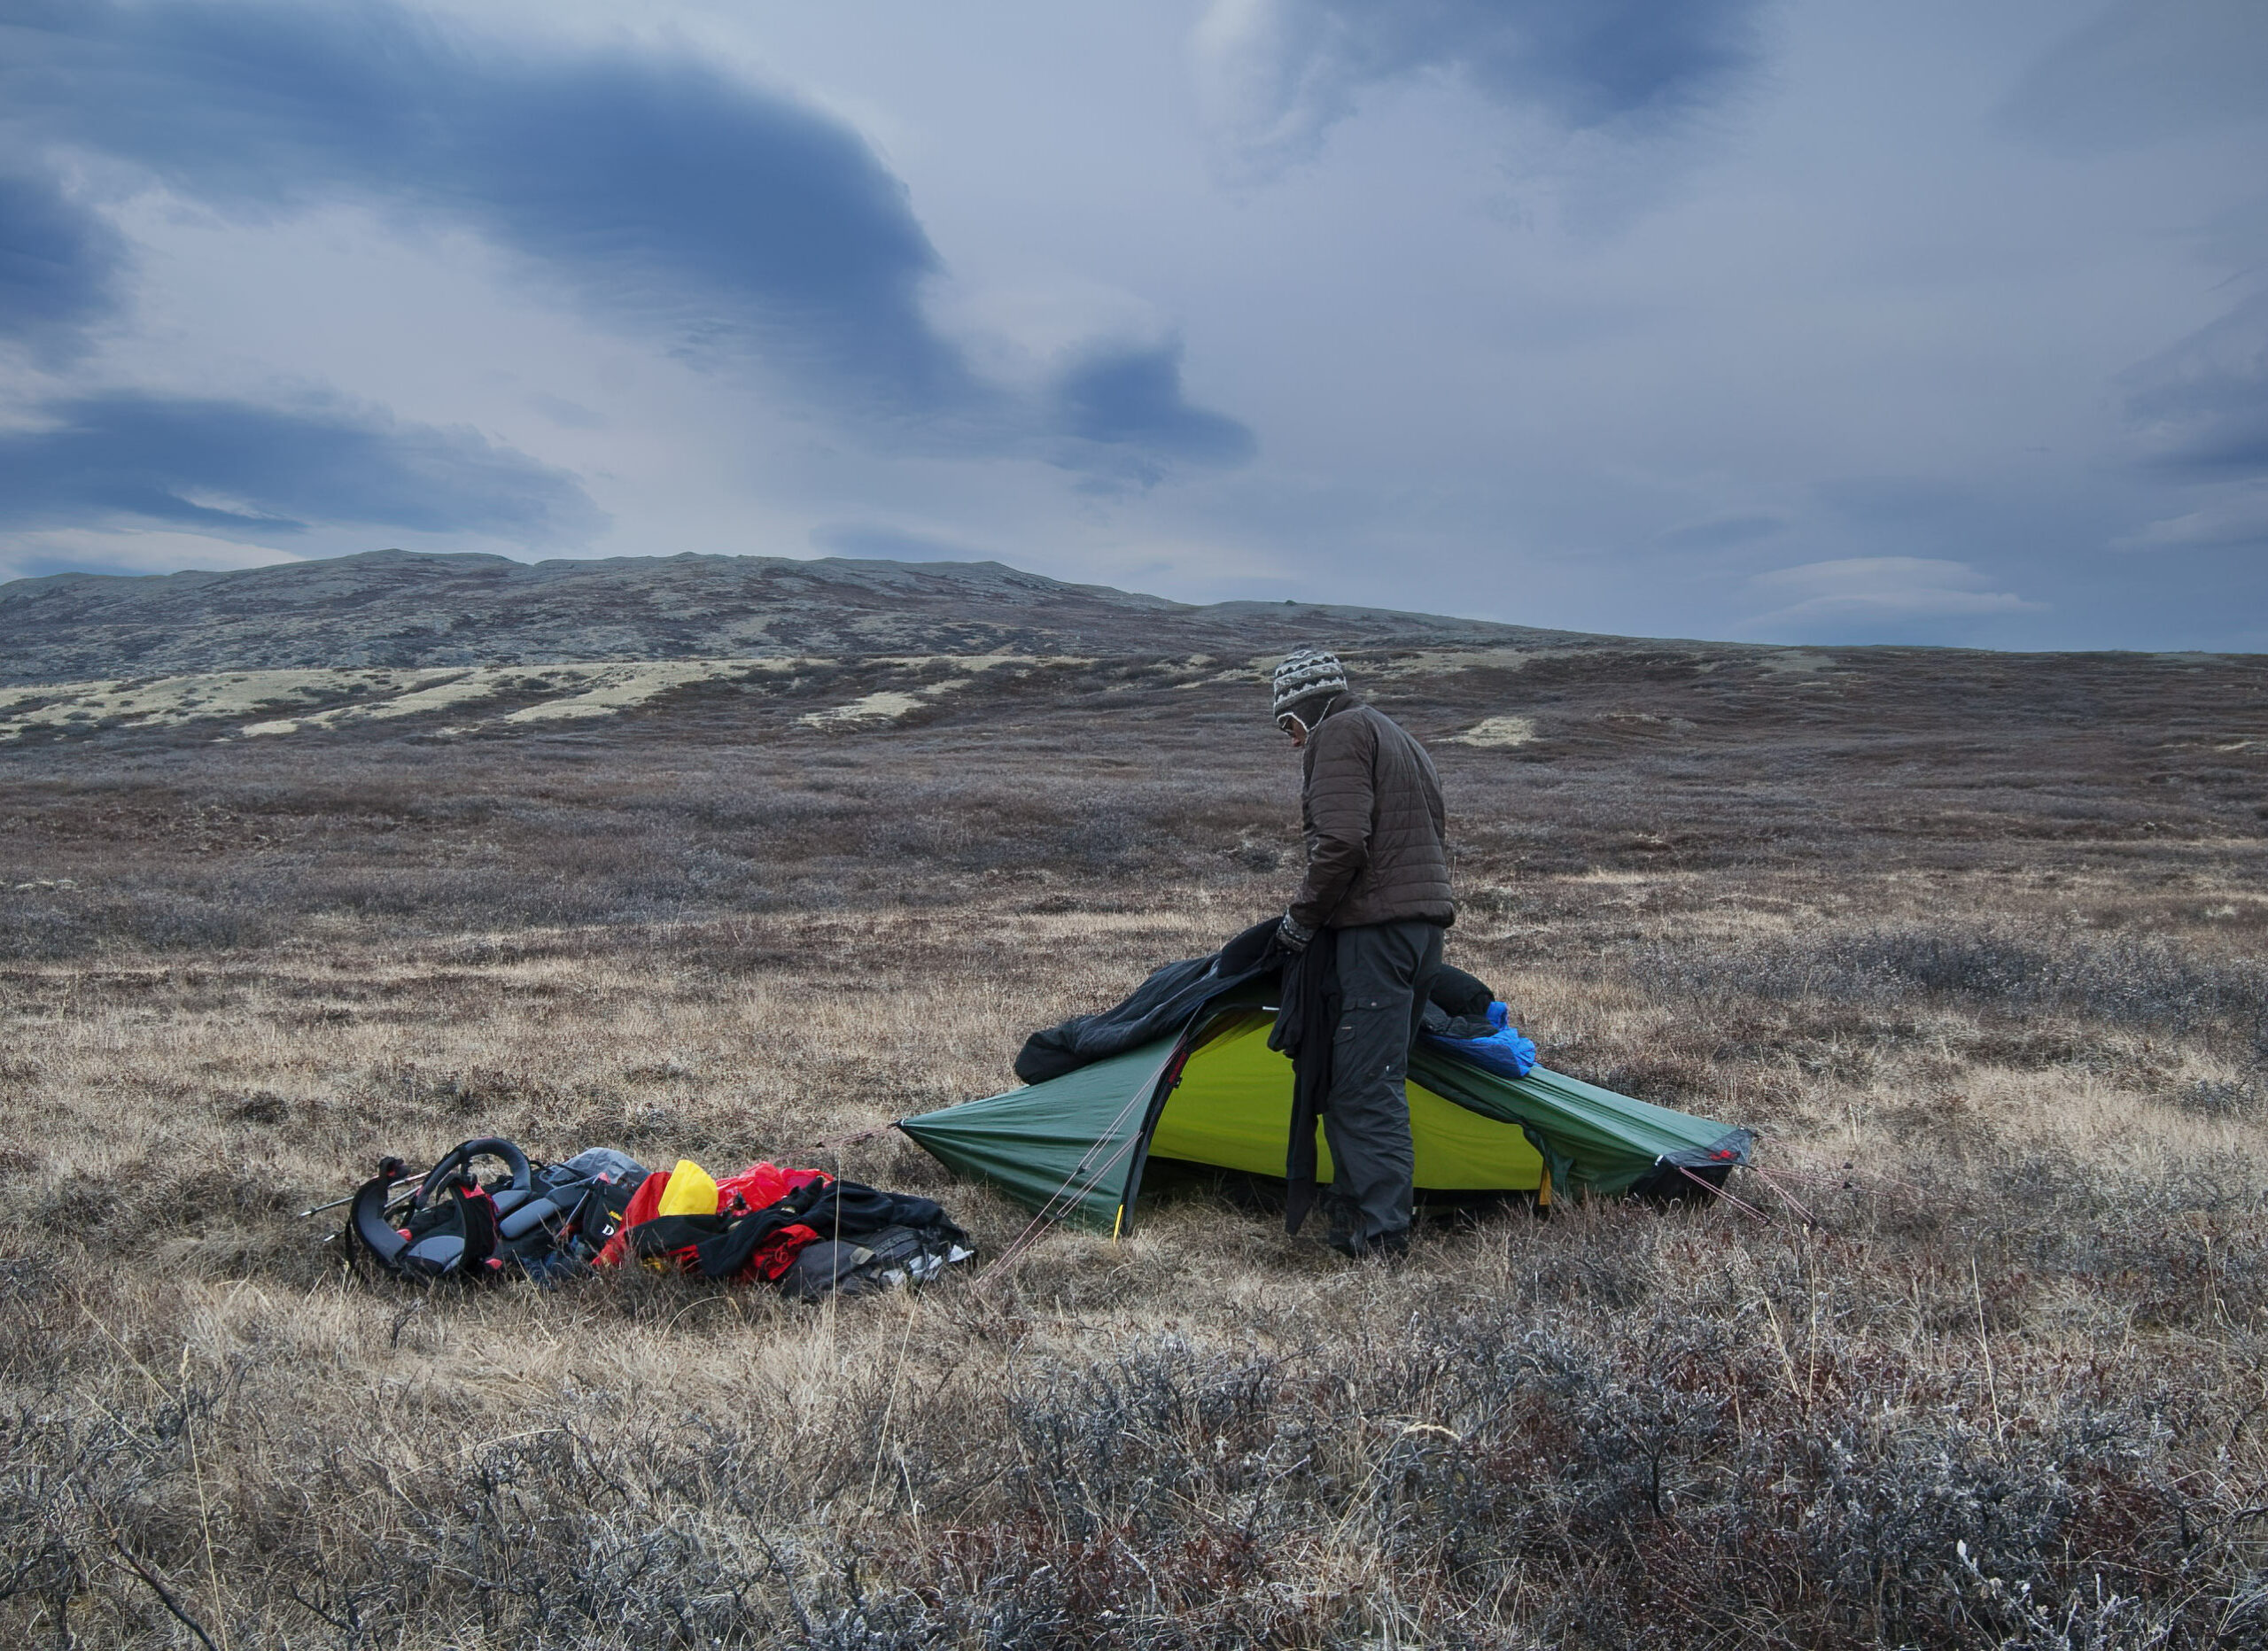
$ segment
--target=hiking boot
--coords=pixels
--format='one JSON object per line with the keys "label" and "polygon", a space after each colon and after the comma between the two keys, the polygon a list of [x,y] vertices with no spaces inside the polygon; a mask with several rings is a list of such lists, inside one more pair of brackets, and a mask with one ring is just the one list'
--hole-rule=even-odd
{"label": "hiking boot", "polygon": [[1409,1254],[1411,1234],[1407,1227],[1364,1238],[1342,1229],[1335,1229],[1328,1235],[1325,1241],[1329,1247],[1352,1259],[1380,1259],[1393,1260],[1403,1259]]}

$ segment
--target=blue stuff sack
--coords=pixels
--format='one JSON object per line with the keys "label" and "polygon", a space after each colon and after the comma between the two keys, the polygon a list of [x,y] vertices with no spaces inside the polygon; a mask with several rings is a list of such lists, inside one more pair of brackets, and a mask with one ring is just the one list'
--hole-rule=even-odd
{"label": "blue stuff sack", "polygon": [[1502,1002],[1493,1002],[1488,1008],[1488,1019],[1497,1030],[1486,1036],[1470,1039],[1452,1039],[1428,1035],[1434,1044],[1499,1075],[1511,1078],[1523,1078],[1537,1065],[1537,1045],[1510,1023],[1510,1008]]}

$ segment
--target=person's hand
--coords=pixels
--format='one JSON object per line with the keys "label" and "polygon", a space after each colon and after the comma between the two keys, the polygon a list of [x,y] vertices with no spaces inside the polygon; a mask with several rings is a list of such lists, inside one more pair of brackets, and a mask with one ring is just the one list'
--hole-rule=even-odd
{"label": "person's hand", "polygon": [[1280,922],[1275,935],[1276,944],[1282,950],[1295,955],[1303,952],[1314,937],[1316,929],[1301,924],[1287,913]]}

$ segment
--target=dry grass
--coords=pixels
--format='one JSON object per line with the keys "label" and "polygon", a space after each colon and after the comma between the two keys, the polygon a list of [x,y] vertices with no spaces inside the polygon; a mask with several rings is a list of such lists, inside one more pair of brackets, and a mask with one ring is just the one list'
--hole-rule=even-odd
{"label": "dry grass", "polygon": [[[12,757],[0,803],[12,861],[0,952],[0,1632],[24,1645],[439,1646],[2239,1646],[2268,1642],[2268,1008],[2256,777],[2172,726],[2255,727],[2256,678],[2215,699],[2182,665],[2106,660],[2016,667],[1873,655],[1865,694],[1829,667],[1583,677],[1578,660],[1396,677],[1390,708],[1438,735],[1516,709],[1539,731],[1518,750],[1445,748],[1468,903],[1450,953],[1503,988],[1555,1066],[1764,1131],[1763,1164],[1814,1221],[1751,1182],[1768,1214],[1609,1206],[1441,1221],[1395,1271],[1353,1267],[1203,1188],[1159,1201],[1122,1244],[1057,1233],[1012,1277],[819,1310],[644,1275],[535,1291],[418,1295],[350,1276],[293,1210],[341,1192],[381,1149],[414,1156],[493,1128],[549,1154],[609,1142],[653,1160],[800,1158],[943,1198],[995,1253],[1024,1221],[895,1138],[818,1143],[998,1086],[1030,1027],[1117,996],[1155,960],[1200,951],[1282,896],[1291,775],[1229,700],[1099,664],[1089,704],[971,687],[938,722],[828,737],[784,702],[751,742],[705,701],[577,741],[83,745]],[[889,689],[878,677],[828,684],[836,702]]]}

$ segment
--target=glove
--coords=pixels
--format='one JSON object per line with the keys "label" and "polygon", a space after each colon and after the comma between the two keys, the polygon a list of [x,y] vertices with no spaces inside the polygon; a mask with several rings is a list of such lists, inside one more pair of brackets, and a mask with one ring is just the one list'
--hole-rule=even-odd
{"label": "glove", "polygon": [[1295,955],[1301,953],[1313,940],[1316,931],[1311,927],[1301,924],[1288,913],[1281,920],[1274,937],[1276,945],[1282,950]]}

